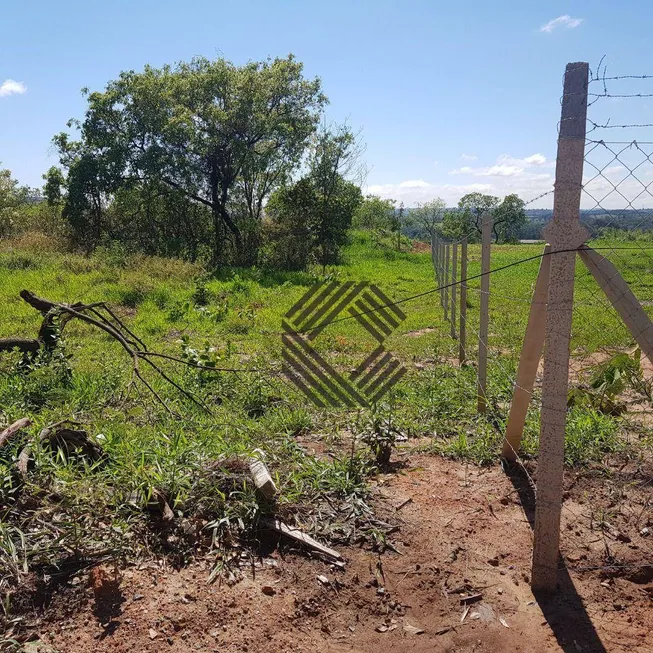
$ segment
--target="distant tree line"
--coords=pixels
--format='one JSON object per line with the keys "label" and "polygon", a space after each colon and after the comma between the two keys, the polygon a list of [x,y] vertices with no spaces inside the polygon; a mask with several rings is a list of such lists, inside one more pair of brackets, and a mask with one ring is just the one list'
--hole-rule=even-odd
{"label": "distant tree line", "polygon": [[410,210],[403,229],[412,237],[430,239],[431,235],[437,235],[451,241],[458,241],[466,236],[469,243],[480,242],[482,219],[486,213],[492,217],[492,229],[495,243],[515,243],[521,238],[521,232],[528,220],[524,208],[524,202],[515,194],[508,195],[501,200],[497,197],[475,192],[462,196],[456,208],[447,208],[443,199],[437,198]]}

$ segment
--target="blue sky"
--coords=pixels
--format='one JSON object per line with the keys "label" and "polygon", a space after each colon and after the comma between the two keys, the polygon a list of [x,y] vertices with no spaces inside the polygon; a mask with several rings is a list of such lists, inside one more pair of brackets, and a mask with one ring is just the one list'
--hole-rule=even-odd
{"label": "blue sky", "polygon": [[[651,39],[653,4],[648,0],[539,1],[493,0],[422,1],[204,0],[109,0],[99,1],[3,0],[0,18],[0,161],[24,184],[41,185],[41,175],[56,159],[49,143],[70,117],[82,117],[84,106],[80,88],[100,89],[121,71],[188,59],[194,55],[223,56],[237,63],[293,52],[304,63],[307,76],[319,75],[330,101],[327,117],[360,128],[367,142],[368,190],[412,204],[440,195],[452,205],[463,193],[476,189],[499,195],[517,191],[526,200],[551,187],[562,76],[566,62],[584,60],[595,66],[605,54],[609,74],[653,74]],[[649,122],[646,103],[640,103],[628,116],[638,122]],[[549,197],[538,204],[551,205]]]}

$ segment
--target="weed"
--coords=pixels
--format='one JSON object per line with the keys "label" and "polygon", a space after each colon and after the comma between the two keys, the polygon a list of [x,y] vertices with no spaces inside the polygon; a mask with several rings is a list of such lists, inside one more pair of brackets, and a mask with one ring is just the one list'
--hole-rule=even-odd
{"label": "weed", "polygon": [[406,440],[405,435],[394,425],[393,411],[386,405],[374,407],[359,429],[360,438],[370,449],[379,468],[383,469],[387,467],[396,444],[400,440]]}
{"label": "weed", "polygon": [[206,307],[209,303],[211,299],[211,293],[207,286],[208,279],[206,275],[202,275],[195,279],[195,287],[193,291],[192,300],[193,304],[197,307]]}
{"label": "weed", "polygon": [[117,297],[116,298],[119,304],[131,308],[135,308],[144,302],[150,290],[143,284],[138,282],[130,286],[125,287],[117,291]]}
{"label": "weed", "polygon": [[617,421],[613,418],[594,410],[585,410],[573,406],[568,415],[565,442],[565,463],[573,466],[602,461],[606,455],[622,450],[626,443],[620,435]]}
{"label": "weed", "polygon": [[8,270],[13,271],[36,269],[40,267],[38,262],[36,256],[20,252],[22,253],[12,253],[4,255],[0,257],[0,265]]}
{"label": "weed", "polygon": [[264,425],[267,428],[273,433],[286,435],[293,437],[307,434],[313,425],[313,418],[310,411],[303,406],[291,407],[282,405],[278,408],[268,413]]}

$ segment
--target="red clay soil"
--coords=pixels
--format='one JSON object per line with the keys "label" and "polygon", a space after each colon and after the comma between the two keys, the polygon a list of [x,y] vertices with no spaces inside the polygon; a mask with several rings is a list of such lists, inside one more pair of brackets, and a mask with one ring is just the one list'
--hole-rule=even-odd
{"label": "red clay soil", "polygon": [[[270,653],[319,651],[323,653],[396,651],[517,652],[653,652],[653,568],[569,571],[561,573],[561,587],[555,598],[536,601],[529,586],[532,533],[528,518],[531,500],[529,482],[521,473],[509,478],[500,467],[481,469],[421,454],[410,455],[404,471],[379,477],[374,490],[378,518],[400,526],[391,539],[396,550],[379,555],[356,547],[339,548],[347,563],[343,570],[298,554],[283,556],[276,551],[253,568],[244,567],[240,582],[207,585],[208,563],[200,562],[176,572],[153,564],[124,570],[117,590],[114,569],[95,572],[79,606],[67,605],[67,593],[55,597],[47,613],[33,620],[31,630],[41,638],[30,650],[72,652],[184,651]],[[651,541],[642,525],[652,516],[646,512],[630,519],[626,510],[622,519],[612,510],[611,532],[593,530],[594,501],[600,501],[594,486],[572,477],[564,515],[562,550],[567,564],[582,568],[603,565],[606,546],[616,561],[651,562]]]}

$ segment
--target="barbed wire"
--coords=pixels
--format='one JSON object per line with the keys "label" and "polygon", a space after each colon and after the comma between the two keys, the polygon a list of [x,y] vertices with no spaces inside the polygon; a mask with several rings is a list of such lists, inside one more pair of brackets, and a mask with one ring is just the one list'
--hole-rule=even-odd
{"label": "barbed wire", "polygon": [[544,192],[528,201],[524,202],[524,207],[529,205],[545,197],[554,193],[556,189],[552,188],[551,189]]}

